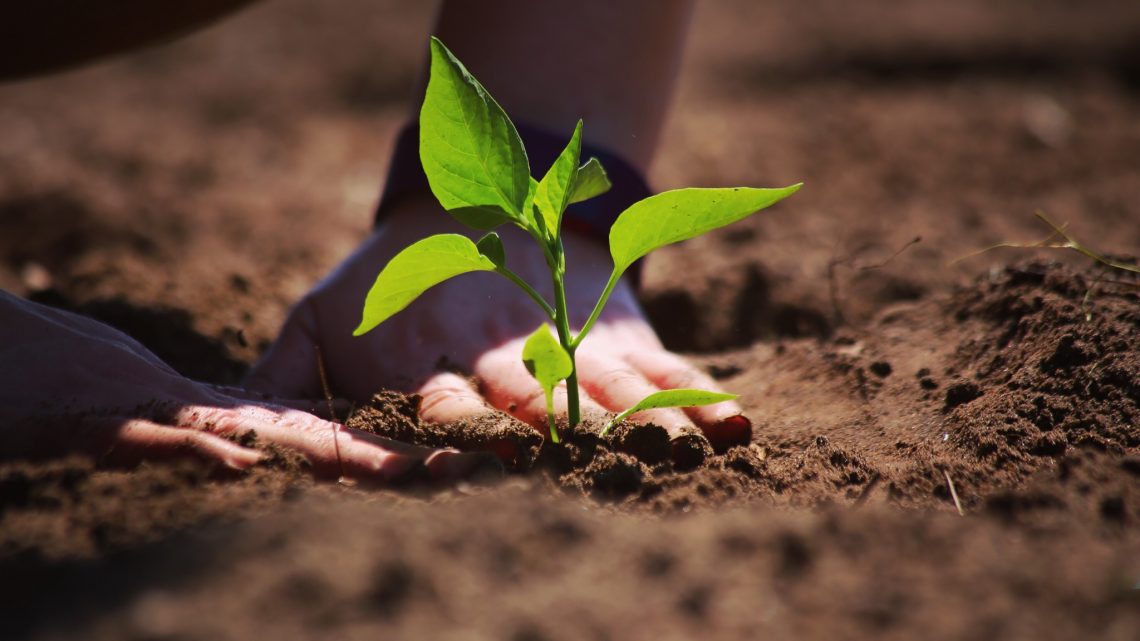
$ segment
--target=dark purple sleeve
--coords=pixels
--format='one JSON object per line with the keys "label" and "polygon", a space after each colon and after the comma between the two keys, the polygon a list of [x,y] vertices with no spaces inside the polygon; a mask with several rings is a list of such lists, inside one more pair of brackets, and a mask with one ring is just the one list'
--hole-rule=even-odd
{"label": "dark purple sleeve", "polygon": [[[613,187],[603,195],[568,206],[563,221],[563,229],[585,235],[606,244],[610,227],[619,214],[630,205],[653,194],[644,177],[629,163],[619,156],[605,149],[583,143],[581,159],[596,157],[605,169]],[[405,197],[431,192],[418,154],[419,136],[418,124],[413,123],[404,127],[396,141],[386,182],[377,208],[374,225],[380,225],[389,211]],[[533,172],[545,172],[565,147],[567,140],[548,131],[523,124],[516,124],[517,130],[524,144]],[[636,278],[636,265],[631,271]]]}

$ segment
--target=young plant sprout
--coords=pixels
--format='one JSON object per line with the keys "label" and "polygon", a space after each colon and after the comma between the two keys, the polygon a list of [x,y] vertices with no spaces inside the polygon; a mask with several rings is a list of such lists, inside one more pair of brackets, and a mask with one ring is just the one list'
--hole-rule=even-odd
{"label": "young plant sprout", "polygon": [[[581,421],[574,354],[598,319],[621,276],[633,263],[657,248],[694,237],[742,219],[795,193],[801,184],[778,189],[746,188],[690,188],[663,192],[635,203],[622,212],[609,231],[609,247],[615,268],[585,324],[575,334],[570,326],[564,283],[566,265],[560,229],[566,207],[605,193],[612,185],[596,157],[580,163],[582,120],[577,123],[569,142],[541,180],[532,179],[527,153],[513,123],[496,101],[439,39],[432,37],[429,82],[420,115],[420,156],[431,190],[446,211],[466,226],[488,233],[476,242],[460,234],[438,234],[414,243],[393,257],[380,273],[365,299],[362,321],[353,334],[359,337],[400,311],[429,288],[457,275],[477,271],[497,272],[517,285],[540,307],[553,324],[557,340],[544,322],[526,341],[521,357],[544,391],[551,441],[560,442],[553,409],[553,390],[566,380],[569,427]],[[553,281],[554,303],[549,303],[529,284],[507,267],[504,246],[493,229],[508,222],[524,230],[540,244]],[[603,430],[602,435],[633,413],[650,408],[699,406],[735,399],[736,395],[690,389],[657,391],[616,417]]]}

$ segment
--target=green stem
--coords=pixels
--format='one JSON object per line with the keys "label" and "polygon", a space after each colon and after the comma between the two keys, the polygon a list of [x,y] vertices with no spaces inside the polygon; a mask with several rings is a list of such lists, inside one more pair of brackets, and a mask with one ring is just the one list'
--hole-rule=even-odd
{"label": "green stem", "polygon": [[[562,269],[557,269],[552,272],[555,292],[556,312],[556,327],[560,344],[570,357],[573,368],[566,381],[567,387],[568,422],[571,428],[575,427],[580,420],[580,406],[575,355],[576,346],[572,343]],[[559,246],[559,253],[561,256],[561,246]]]}
{"label": "green stem", "polygon": [[510,280],[517,285],[531,298],[540,306],[552,322],[556,322],[556,312],[542,297],[539,293],[535,290],[524,280],[512,271],[504,266],[496,268],[496,272]]}
{"label": "green stem", "polygon": [[577,348],[598,319],[621,276],[622,272],[615,267],[602,293],[588,319],[571,343],[571,348]]}
{"label": "green stem", "polygon": [[548,422],[552,442],[556,444],[560,443],[560,439],[557,428],[556,419],[553,410],[553,397],[552,390],[545,390],[545,398],[547,410]]}

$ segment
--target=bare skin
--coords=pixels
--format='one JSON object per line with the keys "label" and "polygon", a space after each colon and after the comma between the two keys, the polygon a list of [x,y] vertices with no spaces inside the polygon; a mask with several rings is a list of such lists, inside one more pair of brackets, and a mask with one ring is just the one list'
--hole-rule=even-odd
{"label": "bare skin", "polygon": [[[338,393],[360,402],[382,387],[415,391],[422,395],[421,418],[444,424],[499,409],[541,430],[545,429],[545,400],[541,388],[521,363],[524,338],[546,319],[533,301],[505,279],[492,273],[467,274],[438,286],[363,338],[351,336],[360,319],[361,303],[380,268],[396,253],[414,241],[437,232],[469,233],[426,198],[406,204],[344,263],[294,308],[279,338],[246,382],[251,387],[301,399],[320,394],[313,345],[321,345],[331,383]],[[614,291],[607,309],[577,352],[583,416],[621,411],[656,390],[678,387],[719,388],[709,376],[665,350],[639,308],[629,282],[622,282]],[[572,301],[571,324],[581,327],[613,268],[606,249],[594,240],[571,235],[565,239],[567,255],[567,298]],[[660,424],[676,437],[686,428],[699,427],[715,442],[739,441],[750,426],[736,403],[730,402],[688,410],[660,409],[637,413],[635,420]],[[502,228],[509,266],[550,300],[553,294],[540,248],[519,229]],[[555,395],[556,411],[566,414],[565,385]]]}
{"label": "bare skin", "polygon": [[[423,419],[442,423],[497,409],[544,430],[545,410],[542,390],[521,364],[522,341],[544,320],[534,303],[507,281],[494,274],[472,274],[438,286],[380,328],[360,338],[352,338],[365,294],[382,267],[400,248],[436,232],[467,233],[428,196],[402,204],[362,246],[294,309],[278,340],[248,380],[254,388],[305,398],[318,390],[311,345],[321,344],[336,390],[360,401],[382,386],[423,394]],[[690,0],[634,0],[619,3],[511,0],[443,3],[435,32],[495,96],[513,118],[569,135],[579,117],[584,118],[586,140],[614,151],[645,172],[652,160],[676,77],[691,11]],[[629,281],[616,288],[606,312],[577,352],[583,414],[624,410],[655,390],[679,387],[719,388],[707,375],[665,350],[639,308]],[[567,295],[573,324],[583,324],[613,268],[606,249],[598,240],[567,237]],[[686,411],[667,409],[638,413],[632,420],[657,423],[676,435],[696,425],[716,444],[740,441],[751,429],[738,404],[730,402]],[[549,273],[534,242],[516,229],[502,229],[510,267],[551,299]],[[555,396],[559,411],[565,413],[565,389]],[[439,365],[472,374],[474,382]]]}
{"label": "bare skin", "polygon": [[114,329],[87,318],[27,301],[0,291],[0,403],[0,451],[5,459],[40,458],[81,452],[110,465],[132,465],[142,460],[193,457],[236,470],[246,469],[264,458],[261,450],[236,444],[235,439],[254,431],[259,442],[289,448],[307,457],[316,476],[386,483],[427,477],[447,481],[493,465],[486,455],[430,450],[375,437],[313,416],[320,406],[310,401],[282,400],[235,388],[222,388],[191,381],[181,376],[136,341]]}

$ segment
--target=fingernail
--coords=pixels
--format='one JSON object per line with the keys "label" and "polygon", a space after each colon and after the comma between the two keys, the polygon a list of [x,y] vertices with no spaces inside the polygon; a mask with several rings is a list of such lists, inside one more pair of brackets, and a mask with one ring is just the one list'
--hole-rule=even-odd
{"label": "fingernail", "polygon": [[709,428],[704,429],[704,433],[715,452],[722,453],[732,447],[739,445],[746,445],[752,441],[752,422],[740,413],[732,416],[722,419]]}

